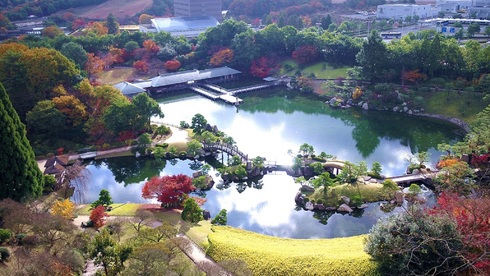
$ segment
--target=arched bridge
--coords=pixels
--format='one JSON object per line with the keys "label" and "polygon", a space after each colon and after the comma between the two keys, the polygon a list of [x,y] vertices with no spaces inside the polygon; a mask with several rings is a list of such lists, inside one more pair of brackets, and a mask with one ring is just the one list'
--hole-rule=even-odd
{"label": "arched bridge", "polygon": [[226,143],[215,142],[217,143],[203,143],[203,148],[205,151],[209,151],[211,152],[216,151],[220,151],[225,152],[230,155],[235,156],[235,155],[240,157],[243,163],[246,163],[248,160],[248,155],[242,152],[234,145],[224,144]]}

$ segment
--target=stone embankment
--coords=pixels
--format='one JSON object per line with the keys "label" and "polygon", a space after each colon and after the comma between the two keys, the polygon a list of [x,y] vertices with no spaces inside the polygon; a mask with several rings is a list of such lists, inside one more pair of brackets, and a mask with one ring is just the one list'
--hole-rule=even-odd
{"label": "stone embankment", "polygon": [[[438,114],[433,114],[425,113],[423,109],[417,110],[418,109],[411,110],[405,102],[400,105],[401,106],[396,106],[391,109],[387,107],[383,108],[377,108],[377,110],[390,110],[394,112],[400,113],[404,113],[410,115],[432,118],[445,121],[456,125],[467,133],[471,132],[469,124],[464,121],[460,119],[446,116]],[[364,110],[372,109],[368,102],[362,101],[358,103],[354,103],[352,98],[345,102],[341,99],[335,97],[326,102],[326,103],[335,108],[349,108],[356,105],[360,107]]]}

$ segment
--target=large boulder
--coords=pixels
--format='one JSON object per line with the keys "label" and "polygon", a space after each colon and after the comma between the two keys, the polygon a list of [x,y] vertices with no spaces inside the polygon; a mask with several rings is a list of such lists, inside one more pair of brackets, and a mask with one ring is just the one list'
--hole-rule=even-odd
{"label": "large boulder", "polygon": [[300,192],[298,192],[295,197],[295,201],[297,205],[301,205],[301,207],[304,203],[304,195]]}
{"label": "large boulder", "polygon": [[341,199],[345,204],[350,205],[351,201],[351,199],[349,197],[345,196],[341,196]]}
{"label": "large boulder", "polygon": [[316,189],[312,186],[307,184],[303,184],[301,187],[301,191],[308,192],[314,192],[315,190]]}
{"label": "large boulder", "polygon": [[305,209],[312,211],[314,208],[314,204],[311,202],[306,202],[305,207]]}
{"label": "large boulder", "polygon": [[340,205],[337,209],[338,212],[345,212],[349,213],[353,212],[352,208],[350,207],[346,204],[344,204]]}
{"label": "large boulder", "polygon": [[364,102],[362,105],[362,109],[364,110],[368,110],[369,108],[369,106],[367,102]]}

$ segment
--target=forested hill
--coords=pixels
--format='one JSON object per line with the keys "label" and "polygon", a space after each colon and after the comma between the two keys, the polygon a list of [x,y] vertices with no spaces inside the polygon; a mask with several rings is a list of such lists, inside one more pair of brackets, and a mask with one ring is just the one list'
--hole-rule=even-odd
{"label": "forested hill", "polygon": [[88,6],[102,3],[108,0],[82,0],[84,1],[76,0],[0,0],[0,9],[2,12],[10,21],[27,19],[29,15],[34,15],[39,17],[46,16],[50,15],[58,11],[66,9],[84,6]]}

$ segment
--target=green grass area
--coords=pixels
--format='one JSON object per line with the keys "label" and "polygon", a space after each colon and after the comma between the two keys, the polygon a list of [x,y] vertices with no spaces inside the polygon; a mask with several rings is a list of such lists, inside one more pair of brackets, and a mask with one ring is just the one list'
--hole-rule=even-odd
{"label": "green grass area", "polygon": [[[115,203],[111,205],[112,209],[108,214],[111,216],[133,216],[138,209],[142,206],[142,204],[132,203]],[[86,206],[76,210],[76,214],[81,215],[90,215],[91,209],[90,211],[91,207],[90,205],[86,205]]]}
{"label": "green grass area", "polygon": [[[315,74],[315,77],[321,79],[335,79],[341,77],[345,78],[348,76],[346,70],[350,68],[345,66],[343,67],[339,67],[337,68],[330,65],[326,62],[319,62],[308,65],[306,67],[302,68],[294,61],[291,58],[282,62],[281,68],[280,75],[286,75],[293,76],[298,69],[300,69],[302,75],[309,76],[311,73]],[[284,68],[286,64],[293,68],[291,71],[286,72]]]}
{"label": "green grass area", "polygon": [[209,248],[207,252],[214,260],[219,261],[230,259],[243,259],[255,275],[376,275],[377,265],[363,249],[365,236],[357,236],[344,238],[324,239],[290,239],[268,236],[226,226],[213,226],[213,232],[209,234]]}
{"label": "green grass area", "polygon": [[318,188],[313,194],[308,197],[311,200],[315,200],[316,203],[320,199],[328,206],[338,206],[341,201],[341,196],[346,196],[352,199],[360,193],[363,201],[366,202],[375,202],[390,199],[390,195],[388,191],[384,190],[382,184],[371,183],[369,184],[344,184],[333,187],[328,188],[327,193],[327,199],[325,199],[323,192],[323,187]]}
{"label": "green grass area", "polygon": [[426,107],[425,108],[427,113],[436,114],[440,114],[446,116],[458,118],[470,123],[476,119],[476,115],[484,109],[490,103],[482,101],[482,95],[477,93],[462,92],[460,93],[454,92],[441,91],[437,92],[431,92],[425,96],[426,100]]}

